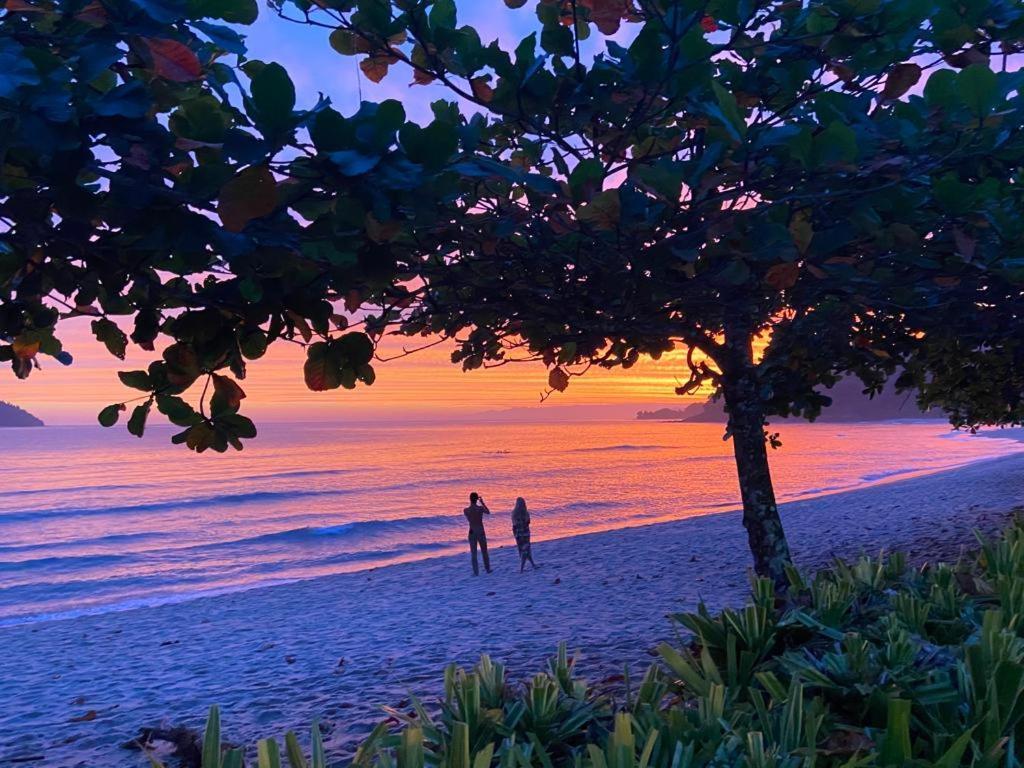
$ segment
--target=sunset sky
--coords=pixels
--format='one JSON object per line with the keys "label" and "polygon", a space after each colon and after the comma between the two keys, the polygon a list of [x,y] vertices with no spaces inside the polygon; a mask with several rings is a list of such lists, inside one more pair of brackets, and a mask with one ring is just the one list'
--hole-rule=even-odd
{"label": "sunset sky", "polygon": [[[371,387],[315,393],[307,390],[302,378],[303,349],[283,343],[250,366],[248,379],[242,382],[248,396],[244,411],[262,420],[359,419],[465,416],[514,408],[536,409],[536,416],[627,417],[635,407],[680,406],[691,402],[675,396],[673,389],[686,376],[684,358],[676,353],[656,362],[646,359],[630,370],[594,371],[574,380],[566,392],[556,393],[541,405],[539,396],[546,384],[546,372],[541,364],[521,364],[465,373],[449,362],[447,349],[435,347],[398,360],[377,364],[377,382]],[[8,369],[0,378],[0,399],[19,404],[51,424],[92,423],[102,406],[133,397],[134,393],[120,384],[115,372],[145,367],[154,355],[133,348],[124,364],[109,355],[92,337],[86,320],[67,322],[61,336],[76,362],[66,369],[49,358],[41,358],[44,368],[23,381],[16,380]],[[565,412],[565,406],[588,408]]]}
{"label": "sunset sky", "polygon": [[[284,344],[253,366],[244,386],[249,396],[245,411],[262,419],[374,418],[466,414],[513,408],[537,408],[537,415],[566,415],[565,406],[591,406],[585,411],[573,411],[573,415],[622,415],[639,406],[686,404],[672,392],[680,378],[687,378],[681,356],[670,356],[659,363],[647,360],[628,371],[593,371],[541,405],[539,399],[547,378],[541,365],[517,365],[465,374],[448,360],[450,349],[434,348],[403,359],[379,365],[377,382],[370,388],[361,386],[355,391],[309,393],[302,382],[303,349]],[[279,20],[261,3],[261,18],[247,33],[250,57],[283,63],[296,83],[299,105],[314,103],[322,92],[345,115],[358,110],[360,86],[364,100],[398,99],[403,103],[410,120],[430,121],[429,102],[449,95],[438,86],[410,86],[408,73],[397,66],[381,84],[373,84],[361,77],[356,59],[342,57],[329,48],[326,30],[309,28]],[[115,371],[145,367],[153,356],[134,348],[122,365],[93,340],[86,319],[64,324],[60,335],[76,362],[68,369],[44,358],[45,370],[35,372],[28,381],[18,381],[8,372],[0,377],[0,398],[23,406],[50,423],[92,423],[101,407],[133,396],[117,380]],[[460,3],[460,22],[475,25],[485,43],[497,37],[508,48],[537,27],[532,9],[508,10],[502,2]],[[607,403],[618,409],[593,408]]]}

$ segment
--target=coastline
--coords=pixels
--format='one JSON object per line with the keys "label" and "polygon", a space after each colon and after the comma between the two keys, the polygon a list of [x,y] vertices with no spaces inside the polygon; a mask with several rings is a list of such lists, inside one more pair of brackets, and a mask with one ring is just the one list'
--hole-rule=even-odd
{"label": "coastline", "polygon": [[[507,663],[512,679],[521,680],[537,669],[562,639],[583,651],[580,668],[591,680],[621,672],[625,664],[638,673],[650,659],[646,651],[675,633],[664,614],[693,608],[702,596],[712,609],[742,602],[747,593],[745,535],[737,511],[719,511],[698,517],[548,541],[534,547],[541,570],[518,575],[514,550],[504,547],[492,552],[496,574],[473,579],[465,553],[147,608],[0,628],[7,702],[0,713],[0,765],[39,754],[43,759],[19,764],[57,766],[108,764],[144,765],[143,755],[120,748],[143,727],[165,722],[200,727],[209,703],[221,703],[225,737],[238,742],[295,728],[303,734],[315,717],[328,726],[327,745],[336,754],[347,749],[382,717],[380,705],[398,705],[409,690],[430,698],[440,692],[443,667],[448,660],[470,665],[483,651]],[[908,550],[912,557],[955,557],[976,527],[988,532],[1000,528],[1022,498],[1024,454],[1015,454],[942,472],[784,504],[782,513],[798,564],[807,570],[826,565],[830,558],[886,548]]]}

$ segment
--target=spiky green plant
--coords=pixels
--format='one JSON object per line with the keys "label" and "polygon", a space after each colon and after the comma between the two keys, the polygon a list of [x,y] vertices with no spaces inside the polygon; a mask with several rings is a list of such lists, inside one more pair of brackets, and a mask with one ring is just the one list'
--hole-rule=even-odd
{"label": "spiky green plant", "polygon": [[[1015,524],[1000,539],[982,539],[976,557],[911,569],[902,555],[866,557],[849,564],[841,563],[808,579],[791,570],[788,600],[778,602],[772,586],[754,579],[751,605],[713,614],[705,607],[673,617],[691,636],[684,646],[661,645],[659,663],[649,668],[633,691],[631,684],[618,707],[578,675],[575,656],[562,644],[545,669],[522,685],[510,684],[503,666],[484,655],[472,670],[450,665],[444,675],[444,694],[434,714],[414,697],[411,712],[386,709],[399,726],[384,722],[369,735],[352,761],[352,768],[886,768],[1020,768],[1024,762],[1024,526]],[[293,732],[285,735],[283,755],[274,739],[260,740],[255,751],[259,768],[326,768],[319,731],[314,725],[311,758],[308,763]],[[203,768],[242,768],[243,751],[221,749],[219,710],[211,710],[203,745]]]}

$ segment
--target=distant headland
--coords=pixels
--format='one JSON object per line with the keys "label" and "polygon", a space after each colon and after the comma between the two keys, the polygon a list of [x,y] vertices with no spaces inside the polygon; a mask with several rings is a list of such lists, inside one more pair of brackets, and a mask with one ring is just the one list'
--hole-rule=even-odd
{"label": "distant headland", "polygon": [[[825,392],[833,401],[830,406],[822,410],[817,422],[858,422],[909,419],[944,419],[945,415],[939,410],[921,411],[911,393],[897,394],[888,388],[871,399],[863,393],[863,386],[858,380],[850,378],[840,382]],[[654,420],[699,423],[725,423],[726,415],[721,401],[690,404],[681,408],[664,408],[649,411],[643,410],[636,414],[637,420]]]}
{"label": "distant headland", "polygon": [[30,413],[19,407],[7,402],[0,401],[0,428],[7,427],[39,427],[44,426],[44,422]]}

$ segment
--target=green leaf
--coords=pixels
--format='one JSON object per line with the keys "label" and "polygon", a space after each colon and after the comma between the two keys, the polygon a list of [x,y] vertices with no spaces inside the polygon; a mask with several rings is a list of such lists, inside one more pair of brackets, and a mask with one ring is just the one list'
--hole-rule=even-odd
{"label": "green leaf", "polygon": [[949,748],[934,764],[934,768],[958,768],[961,764],[963,755],[970,744],[975,728],[973,727],[964,731]]}
{"label": "green leaf", "polygon": [[374,346],[367,334],[360,332],[351,332],[343,335],[336,343],[348,362],[354,366],[367,364],[372,360],[374,352]]}
{"label": "green leaf", "polygon": [[932,73],[928,78],[924,88],[924,97],[930,106],[937,106],[949,109],[955,107],[958,102],[958,96],[957,73],[948,69],[942,69]]}
{"label": "green leaf", "polygon": [[737,141],[741,141],[747,130],[747,125],[742,116],[735,96],[716,81],[712,81],[712,88],[720,111],[717,115],[722,121],[732,136]]}
{"label": "green leaf", "polygon": [[350,122],[334,109],[326,108],[317,114],[310,129],[310,135],[318,150],[328,153],[341,150],[350,147],[354,139],[354,130]]}
{"label": "green leaf", "polygon": [[150,410],[152,400],[147,400],[146,402],[135,407],[127,424],[127,428],[129,433],[137,437],[142,437],[144,433],[146,423]]}
{"label": "green leaf", "polygon": [[1000,97],[997,88],[998,82],[996,74],[984,64],[972,64],[961,71],[957,76],[956,82],[959,95],[964,104],[979,118],[983,117],[989,113]]}
{"label": "green leaf", "polygon": [[218,205],[218,213],[226,229],[232,232],[240,232],[252,220],[270,214],[276,209],[278,202],[276,183],[271,171],[263,165],[246,169],[226,183],[221,190]]}
{"label": "green leaf", "polygon": [[857,144],[856,135],[852,128],[839,121],[833,121],[822,131],[814,137],[814,157],[817,165],[852,162],[857,156]]}
{"label": "green leaf", "polygon": [[158,410],[173,423],[178,426],[191,426],[203,418],[183,399],[174,395],[158,394],[155,398]]}
{"label": "green leaf", "polygon": [[174,134],[182,138],[215,145],[223,141],[227,130],[230,126],[230,120],[217,100],[208,95],[203,95],[187,101],[172,113],[168,125]]}
{"label": "green leaf", "polygon": [[601,189],[605,173],[604,165],[596,159],[586,159],[579,162],[573,169],[568,178],[568,182],[574,201],[580,201],[588,199]]}
{"label": "green leaf", "polygon": [[189,5],[190,17],[195,18],[203,17],[220,19],[230,23],[246,25],[254,23],[258,17],[258,6],[255,0],[190,0]]}
{"label": "green leaf", "polygon": [[271,134],[277,134],[291,128],[294,122],[292,114],[296,101],[295,88],[285,69],[276,63],[270,63],[261,69],[252,80],[251,87],[252,99],[258,111],[257,124],[263,127]]}
{"label": "green leaf", "polygon": [[407,123],[402,126],[399,132],[400,143],[405,150],[410,160],[429,169],[440,169],[447,163],[458,147],[458,132],[456,126],[446,121],[435,120],[425,128],[421,128],[413,123]]}
{"label": "green leaf", "polygon": [[289,765],[293,768],[307,768],[307,763],[303,754],[297,738],[293,731],[288,731],[285,735],[285,747]]}
{"label": "green leaf", "polygon": [[220,715],[219,706],[211,705],[209,711],[202,744],[202,768],[220,768],[221,760]]}
{"label": "green leaf", "polygon": [[596,194],[591,201],[580,206],[577,212],[577,216],[580,221],[590,224],[598,229],[609,230],[615,229],[619,225],[621,214],[621,207],[619,189],[609,189]]}
{"label": "green leaf", "polygon": [[326,758],[321,734],[318,723],[314,721],[311,731],[311,768],[327,768]]}
{"label": "green leaf", "polygon": [[255,360],[261,358],[266,352],[268,346],[267,335],[261,330],[257,329],[245,335],[240,344],[240,349],[244,357],[250,360]]}
{"label": "green leaf", "polygon": [[888,702],[887,727],[879,757],[879,762],[883,765],[903,766],[911,757],[910,738],[910,724],[911,704],[909,700],[890,698]]}
{"label": "green leaf", "polygon": [[357,36],[349,30],[339,27],[332,31],[329,37],[329,44],[334,50],[343,55],[348,56],[356,55],[359,51]]}
{"label": "green leaf", "polygon": [[450,30],[455,29],[457,22],[457,10],[454,0],[435,0],[430,9],[428,17],[430,25],[432,29],[446,29]]}
{"label": "green leaf", "polygon": [[359,176],[367,173],[377,166],[381,159],[380,155],[370,155],[354,150],[343,150],[329,153],[329,158],[342,174],[346,176]]}
{"label": "green leaf", "polygon": [[252,420],[245,416],[235,413],[218,417],[217,421],[220,425],[228,427],[236,435],[241,438],[249,439],[257,437],[257,430]]}
{"label": "green leaf", "polygon": [[153,384],[147,372],[140,370],[134,371],[118,372],[118,377],[123,384],[131,388],[147,392],[153,390]]}
{"label": "green leaf", "polygon": [[114,322],[106,318],[100,318],[91,322],[91,329],[96,338],[103,343],[109,352],[121,360],[125,359],[128,337]]}
{"label": "green leaf", "polygon": [[276,740],[271,738],[259,740],[257,744],[257,761],[258,768],[281,768],[279,748]]}
{"label": "green leaf", "polygon": [[102,409],[98,415],[98,421],[102,427],[110,427],[116,424],[119,418],[120,413],[126,410],[126,406],[122,403],[110,405]]}

